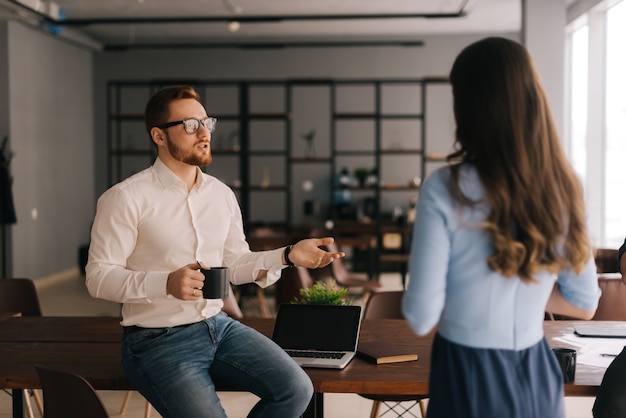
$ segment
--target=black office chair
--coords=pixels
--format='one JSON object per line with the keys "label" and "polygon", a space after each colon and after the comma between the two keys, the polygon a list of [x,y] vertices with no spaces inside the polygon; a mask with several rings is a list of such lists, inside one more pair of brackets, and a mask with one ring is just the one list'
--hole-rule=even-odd
{"label": "black office chair", "polygon": [[41,308],[36,288],[32,280],[24,278],[0,278],[0,312],[11,312],[18,313],[22,316],[42,316]]}
{"label": "black office chair", "polygon": [[[42,316],[41,308],[36,288],[32,280],[24,278],[0,278],[0,312],[13,313],[23,316]],[[30,394],[31,392],[40,413],[43,416],[43,405],[40,396],[36,390],[30,390],[24,389],[24,401],[28,418],[34,418],[32,407],[30,401]]]}
{"label": "black office chair", "polygon": [[592,320],[615,321],[626,321],[626,284],[623,283],[621,279],[615,278],[606,278],[598,277],[598,284],[602,292],[599,300],[597,309],[592,319]]}
{"label": "black office chair", "polygon": [[[419,405],[421,416],[426,418],[426,407],[424,400],[429,396],[412,394],[402,395],[381,395],[359,394],[361,396],[374,401],[371,412],[370,418],[375,418],[390,413],[395,413],[397,417],[410,416],[416,416],[411,411],[414,406]],[[404,319],[401,306],[403,291],[384,291],[372,293],[366,304],[363,315],[363,319]],[[380,410],[383,405],[388,409],[381,415]]]}
{"label": "black office chair", "polygon": [[[339,258],[331,263],[332,274],[336,281],[339,285],[347,288],[362,287],[367,292],[379,291],[382,285],[376,280],[369,279],[366,274],[357,274],[349,272],[346,267],[341,258]],[[339,249],[336,243],[332,243],[326,246],[329,252],[338,252]]]}
{"label": "black office chair", "polygon": [[238,320],[243,318],[243,314],[237,300],[231,285],[229,296],[223,300],[224,304],[222,310],[229,316],[234,319]]}
{"label": "black office chair", "polygon": [[[260,251],[271,250],[290,243],[290,238],[281,231],[269,226],[257,226],[251,229],[248,240],[252,251]],[[253,283],[249,283],[237,286],[238,293],[236,298],[239,300],[243,294],[251,290],[256,293],[257,301],[261,317],[266,318],[270,318],[274,315],[271,312],[266,296],[266,288],[263,288]]]}
{"label": "black office chair", "polygon": [[619,272],[619,252],[617,249],[605,248],[594,248],[594,257],[596,264],[597,269],[597,273],[615,273]]}
{"label": "black office chair", "polygon": [[44,418],[108,418],[109,416],[100,398],[97,393],[88,381],[81,376],[64,371],[58,370],[39,365],[35,366],[43,388],[44,406]]}
{"label": "black office chair", "polygon": [[275,307],[277,310],[280,304],[292,303],[293,301],[301,298],[300,290],[312,287],[314,283],[314,279],[312,278],[308,269],[300,266],[283,269],[280,280],[275,284]]}

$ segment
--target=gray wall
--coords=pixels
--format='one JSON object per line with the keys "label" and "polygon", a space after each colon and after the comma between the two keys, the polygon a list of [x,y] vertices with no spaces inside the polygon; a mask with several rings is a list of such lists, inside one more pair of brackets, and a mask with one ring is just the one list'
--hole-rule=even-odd
{"label": "gray wall", "polygon": [[561,135],[565,132],[564,125],[565,71],[565,29],[567,12],[563,0],[524,0],[523,19],[525,28],[523,38],[523,42],[533,59],[539,73],[551,107],[553,117],[558,130]]}
{"label": "gray wall", "polygon": [[7,52],[0,60],[8,63],[8,75],[2,79],[8,80],[8,131],[15,156],[11,168],[14,179],[13,190],[18,222],[12,229],[12,276],[36,279],[77,266],[78,245],[88,242],[90,224],[94,213],[93,106],[92,53],[17,22],[8,22],[6,27],[8,34]]}
{"label": "gray wall", "polygon": [[[9,111],[8,94],[8,62],[4,59],[0,59],[0,142],[8,135],[8,115]],[[8,226],[0,225],[0,275],[10,272],[11,260],[11,250],[9,245],[12,227]],[[6,57],[8,49],[8,30],[6,22],[0,22],[0,57]]]}

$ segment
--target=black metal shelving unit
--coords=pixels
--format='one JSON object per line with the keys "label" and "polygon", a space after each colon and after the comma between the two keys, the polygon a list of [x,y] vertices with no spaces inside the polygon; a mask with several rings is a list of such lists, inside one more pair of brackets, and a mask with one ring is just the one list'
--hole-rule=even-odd
{"label": "black metal shelving unit", "polygon": [[[254,214],[255,202],[267,199],[276,201],[276,213],[282,214],[279,223],[288,230],[294,225],[293,207],[300,202],[294,202],[294,170],[305,164],[313,165],[321,177],[328,178],[329,208],[320,215],[319,224],[329,219],[335,222],[341,221],[333,205],[333,198],[338,188],[335,179],[347,159],[371,161],[370,167],[377,169],[378,181],[368,186],[350,185],[350,192],[364,198],[372,198],[376,210],[372,222],[379,248],[383,248],[383,237],[389,230],[400,231],[406,244],[409,228],[390,226],[380,202],[388,196],[418,193],[419,184],[385,182],[384,174],[388,163],[410,156],[420,164],[417,174],[422,180],[426,176],[428,163],[445,161],[445,156],[427,152],[426,131],[428,90],[430,86],[448,84],[447,79],[442,77],[395,79],[291,79],[269,80],[115,80],[108,82],[107,101],[107,169],[108,181],[111,185],[152,164],[156,156],[155,147],[150,142],[143,126],[143,110],[146,102],[153,93],[163,86],[177,84],[189,84],[195,87],[205,104],[218,88],[224,90],[229,107],[221,110],[214,102],[207,110],[219,119],[218,129],[225,124],[237,134],[238,144],[224,143],[213,138],[212,153],[227,160],[228,169],[238,176],[225,181],[237,194],[246,226],[263,221]],[[327,112],[329,149],[318,156],[298,155],[294,148],[294,88],[322,88],[330,101],[318,112]],[[357,126],[360,122],[372,127],[373,142],[362,147],[352,145],[346,149],[339,145],[349,140],[340,136],[349,133],[349,129],[339,129],[344,124]],[[419,122],[420,126],[402,146],[391,146],[385,136],[386,124]],[[393,92],[414,88],[421,91],[413,95],[418,108],[387,110],[388,105],[393,99]],[[365,99],[369,107],[350,109],[344,96],[353,88],[362,88],[372,96]],[[258,126],[264,123],[272,123],[282,127],[273,145],[263,145]],[[265,161],[278,176],[270,182],[263,182],[258,173],[259,161]],[[258,98],[270,90],[277,101],[266,109]],[[407,173],[417,168],[407,166]],[[359,137],[349,139],[358,144]],[[308,116],[299,114],[300,121]],[[134,138],[142,135],[141,143]]]}

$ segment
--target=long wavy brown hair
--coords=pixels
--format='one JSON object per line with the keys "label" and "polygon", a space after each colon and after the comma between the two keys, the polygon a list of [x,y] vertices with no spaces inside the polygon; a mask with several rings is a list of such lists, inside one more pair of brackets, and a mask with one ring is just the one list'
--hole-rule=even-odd
{"label": "long wavy brown hair", "polygon": [[522,45],[504,38],[493,37],[481,40],[465,48],[455,60],[450,75],[453,93],[456,124],[455,151],[447,157],[452,164],[451,188],[456,199],[464,205],[472,205],[476,203],[462,193],[459,183],[460,166],[468,163],[475,166],[485,189],[485,198],[492,208],[484,225],[493,242],[494,252],[487,260],[489,267],[507,277],[518,275],[525,282],[531,282],[540,268],[555,273],[565,267],[580,273],[591,254],[590,244],[586,229],[583,190],[562,149],[545,94],[529,54]]}

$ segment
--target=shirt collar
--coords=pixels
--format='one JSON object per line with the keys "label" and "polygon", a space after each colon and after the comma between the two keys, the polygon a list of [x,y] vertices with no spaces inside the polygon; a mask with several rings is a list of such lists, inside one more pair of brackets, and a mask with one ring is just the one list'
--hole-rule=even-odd
{"label": "shirt collar", "polygon": [[[184,184],[184,182],[171,170],[157,157],[153,166],[158,179],[164,188],[167,188],[175,184]],[[200,188],[204,181],[200,168],[196,167],[197,172],[196,183],[194,184],[194,188]]]}

